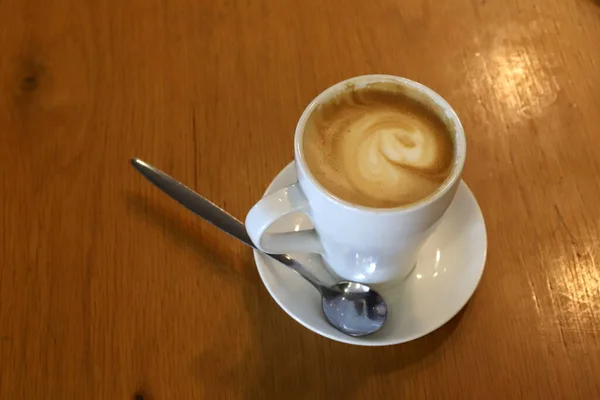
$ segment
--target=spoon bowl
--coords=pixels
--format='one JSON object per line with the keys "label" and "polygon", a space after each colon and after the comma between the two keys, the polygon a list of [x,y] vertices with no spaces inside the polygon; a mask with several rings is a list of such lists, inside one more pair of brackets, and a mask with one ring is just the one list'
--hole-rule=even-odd
{"label": "spoon bowl", "polygon": [[322,292],[322,307],[324,315],[331,325],[337,329],[351,336],[358,337],[371,334],[379,330],[384,324],[387,318],[387,306],[382,296],[368,286],[354,282],[343,281]]}

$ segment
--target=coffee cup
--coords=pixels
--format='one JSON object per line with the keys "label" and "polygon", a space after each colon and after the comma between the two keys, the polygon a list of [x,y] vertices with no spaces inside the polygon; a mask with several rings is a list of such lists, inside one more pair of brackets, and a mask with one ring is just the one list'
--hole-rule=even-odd
{"label": "coffee cup", "polygon": [[[247,230],[253,242],[261,251],[271,253],[319,253],[332,272],[342,279],[369,284],[382,284],[404,279],[416,264],[420,250],[450,205],[460,182],[466,155],[466,143],[462,125],[454,110],[444,99],[430,88],[409,79],[388,75],[365,75],[339,82],[319,94],[303,112],[296,126],[294,143],[295,163],[298,181],[260,199],[245,217]],[[295,212],[306,213],[314,226],[312,230],[270,234],[267,229],[277,220]]]}

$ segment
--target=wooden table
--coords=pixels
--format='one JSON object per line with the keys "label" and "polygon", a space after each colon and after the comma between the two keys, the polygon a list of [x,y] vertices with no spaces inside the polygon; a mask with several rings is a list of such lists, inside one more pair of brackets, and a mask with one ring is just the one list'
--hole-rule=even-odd
{"label": "wooden table", "polygon": [[[47,1],[0,0],[0,399],[132,399],[137,393],[145,399],[596,399],[600,398],[600,156],[600,4],[592,0],[558,2],[554,0],[358,1],[211,0]],[[292,159],[293,128],[303,108],[319,91],[344,78],[374,72],[402,75],[424,83],[442,94],[458,111],[467,132],[469,153],[464,175],[483,209],[489,236],[489,255],[481,284],[465,310],[441,329],[415,342],[384,348],[353,347],[324,339],[295,323],[272,300],[259,279],[249,250],[195,217],[147,183],[127,163],[136,155],[166,170],[242,219],[276,173]]]}

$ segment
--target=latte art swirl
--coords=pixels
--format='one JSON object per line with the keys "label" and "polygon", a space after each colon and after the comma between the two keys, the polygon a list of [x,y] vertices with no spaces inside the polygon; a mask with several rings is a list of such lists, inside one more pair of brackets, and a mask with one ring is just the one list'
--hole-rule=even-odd
{"label": "latte art swirl", "polygon": [[309,168],[317,180],[335,195],[353,203],[374,207],[394,207],[412,203],[434,192],[449,174],[452,158],[452,143],[444,124],[431,111],[402,94],[371,89],[348,93],[315,111],[307,124],[304,142],[305,155]]}

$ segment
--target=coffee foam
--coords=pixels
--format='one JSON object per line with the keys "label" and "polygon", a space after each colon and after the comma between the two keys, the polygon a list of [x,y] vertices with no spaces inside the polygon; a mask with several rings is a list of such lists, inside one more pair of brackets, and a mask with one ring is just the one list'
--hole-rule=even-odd
{"label": "coffee foam", "polygon": [[452,166],[453,152],[452,139],[445,124],[429,106],[415,100],[392,85],[379,85],[360,89],[350,88],[329,102],[316,108],[307,121],[303,142],[304,154],[310,171],[323,186],[335,195],[347,201],[369,207],[388,208],[401,206],[413,203],[433,193],[447,177]]}

